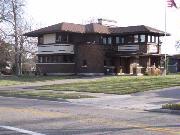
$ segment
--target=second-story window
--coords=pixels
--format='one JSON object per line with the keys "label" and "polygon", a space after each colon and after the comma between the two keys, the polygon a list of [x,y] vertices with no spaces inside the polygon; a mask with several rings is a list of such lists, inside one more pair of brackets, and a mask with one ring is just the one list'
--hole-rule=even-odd
{"label": "second-story window", "polygon": [[124,37],[120,37],[120,41],[123,45],[125,42],[125,38]]}
{"label": "second-story window", "polygon": [[140,40],[141,44],[142,42],[146,42],[145,41],[146,36],[144,35],[140,35]]}
{"label": "second-story window", "polygon": [[148,42],[151,42],[151,37],[152,36],[148,35]]}
{"label": "second-story window", "polygon": [[133,43],[134,41],[134,36],[132,35],[128,36],[127,37],[127,43]]}
{"label": "second-story window", "polygon": [[44,42],[43,36],[39,36],[41,37],[38,37],[38,44],[43,44]]}
{"label": "second-story window", "polygon": [[103,45],[106,45],[107,43],[107,38],[105,37],[103,37]]}
{"label": "second-story window", "polygon": [[116,38],[116,44],[124,44],[125,42],[125,41],[124,37],[118,36]]}
{"label": "second-story window", "polygon": [[112,37],[108,37],[108,45],[111,45],[112,43]]}
{"label": "second-story window", "polygon": [[120,44],[120,37],[116,37],[116,44]]}
{"label": "second-story window", "polygon": [[151,41],[152,42],[154,43],[155,41],[155,36],[152,36]]}
{"label": "second-story window", "polygon": [[156,38],[156,43],[159,43],[159,39],[157,35]]}
{"label": "second-story window", "polygon": [[138,43],[139,42],[138,35],[134,35],[134,43]]}
{"label": "second-story window", "polygon": [[68,43],[69,41],[68,35],[66,34],[57,34],[56,39],[56,43]]}

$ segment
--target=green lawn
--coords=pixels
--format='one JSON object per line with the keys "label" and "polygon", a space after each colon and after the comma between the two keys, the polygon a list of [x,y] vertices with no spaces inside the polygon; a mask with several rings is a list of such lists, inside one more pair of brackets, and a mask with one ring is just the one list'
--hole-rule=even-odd
{"label": "green lawn", "polygon": [[39,82],[51,81],[58,80],[67,79],[74,78],[78,78],[74,76],[23,76],[19,77],[13,76],[0,76],[0,86],[9,86],[14,85],[25,84]]}
{"label": "green lawn", "polygon": [[46,91],[40,91],[36,90],[32,91],[33,90],[29,91],[19,91],[7,90],[3,90],[5,91],[0,91],[0,95],[2,96],[13,97],[18,97],[31,98],[42,99],[57,100],[60,98],[61,99],[73,99],[88,98],[95,98],[92,96],[86,95],[78,93],[73,92],[71,93],[58,92],[45,90]]}
{"label": "green lawn", "polygon": [[180,86],[180,75],[169,75],[165,76],[121,76],[105,77],[101,79],[95,81],[83,82],[67,84],[59,85],[45,86],[38,89],[44,90],[42,89],[48,89],[56,91],[69,91],[88,92],[98,93],[117,94],[127,94],[144,91],[157,89],[170,87],[175,86]]}

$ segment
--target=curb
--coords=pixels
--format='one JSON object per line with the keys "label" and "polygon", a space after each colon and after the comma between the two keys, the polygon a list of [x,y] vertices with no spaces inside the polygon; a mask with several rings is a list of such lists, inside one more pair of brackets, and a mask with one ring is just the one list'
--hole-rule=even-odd
{"label": "curb", "polygon": [[155,109],[147,110],[145,109],[144,111],[154,112],[163,113],[167,113],[180,115],[180,110],[176,110],[164,109]]}

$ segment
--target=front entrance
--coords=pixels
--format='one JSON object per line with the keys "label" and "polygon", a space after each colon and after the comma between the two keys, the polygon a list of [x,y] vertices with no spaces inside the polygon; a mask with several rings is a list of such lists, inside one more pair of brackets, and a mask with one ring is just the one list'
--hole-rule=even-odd
{"label": "front entrance", "polygon": [[130,74],[130,57],[121,57],[120,65],[122,66],[124,74],[125,73],[126,74]]}

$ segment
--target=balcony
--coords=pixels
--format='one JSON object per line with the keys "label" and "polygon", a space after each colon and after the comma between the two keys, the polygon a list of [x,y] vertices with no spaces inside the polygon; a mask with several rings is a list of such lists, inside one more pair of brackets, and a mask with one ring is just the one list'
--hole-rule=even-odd
{"label": "balcony", "polygon": [[74,45],[70,44],[47,44],[43,45],[38,45],[38,54],[74,54]]}
{"label": "balcony", "polygon": [[157,44],[150,44],[144,45],[144,44],[142,45],[118,45],[118,46],[116,45],[106,46],[106,51],[111,54],[115,54],[116,56],[116,54],[120,55],[123,54],[121,55],[126,54],[151,54],[156,53],[156,54],[160,52],[158,50],[160,49]]}

